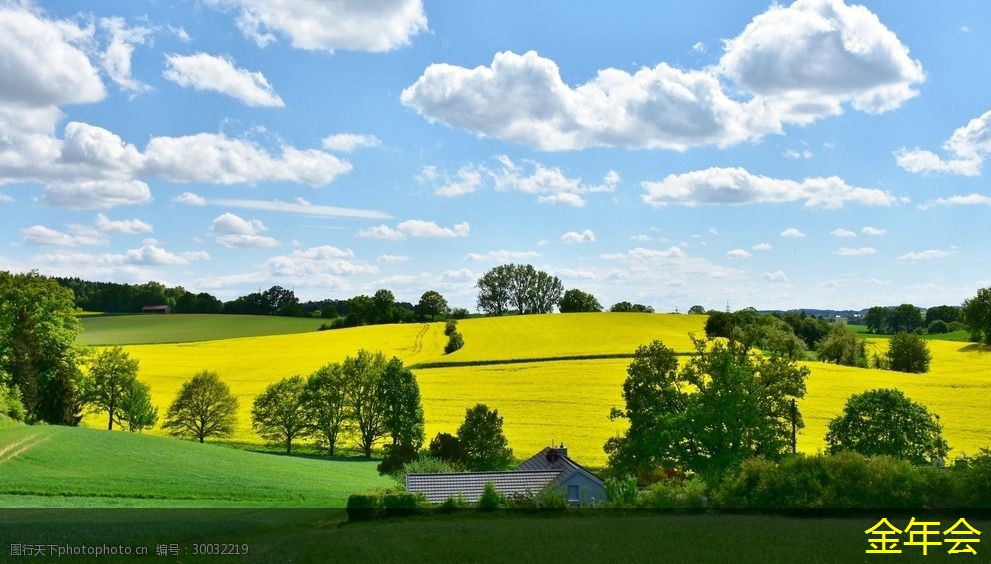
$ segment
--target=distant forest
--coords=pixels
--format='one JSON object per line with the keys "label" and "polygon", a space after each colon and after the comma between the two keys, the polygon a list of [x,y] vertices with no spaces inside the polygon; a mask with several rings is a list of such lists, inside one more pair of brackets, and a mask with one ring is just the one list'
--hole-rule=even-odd
{"label": "distant forest", "polygon": [[[354,299],[328,299],[317,301],[300,302],[293,291],[279,286],[273,286],[267,290],[251,293],[226,302],[206,292],[192,293],[181,286],[169,287],[154,281],[143,284],[132,284],[88,281],[77,278],[65,278],[55,277],[55,281],[74,292],[76,306],[82,310],[109,313],[140,313],[145,306],[168,305],[173,313],[213,313],[271,315],[295,317],[312,316],[330,318],[349,315],[349,303],[354,304]],[[380,290],[374,297],[358,296],[370,300],[377,298],[381,302],[386,302],[381,309],[387,311],[391,320],[397,321],[415,317],[415,306],[406,302],[396,302],[388,290]]]}

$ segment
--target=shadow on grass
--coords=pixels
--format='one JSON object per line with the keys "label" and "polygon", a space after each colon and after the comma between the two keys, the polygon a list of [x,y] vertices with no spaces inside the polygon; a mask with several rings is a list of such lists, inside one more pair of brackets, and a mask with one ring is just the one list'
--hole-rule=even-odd
{"label": "shadow on grass", "polygon": [[989,345],[978,343],[970,343],[957,350],[960,352],[987,353],[991,353],[991,345]]}
{"label": "shadow on grass", "polygon": [[337,449],[334,456],[328,455],[327,450],[308,445],[295,445],[292,453],[286,453],[284,448],[272,445],[227,441],[213,443],[218,445],[245,451],[287,457],[339,462],[380,462],[381,458],[374,452],[372,458],[366,458],[362,452],[341,449]]}

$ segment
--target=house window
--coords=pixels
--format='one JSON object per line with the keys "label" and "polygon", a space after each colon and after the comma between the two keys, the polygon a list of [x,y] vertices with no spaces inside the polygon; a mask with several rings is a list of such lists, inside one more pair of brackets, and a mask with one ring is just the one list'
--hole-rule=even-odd
{"label": "house window", "polygon": [[577,503],[580,501],[579,492],[579,485],[568,485],[567,490],[567,501],[570,503]]}

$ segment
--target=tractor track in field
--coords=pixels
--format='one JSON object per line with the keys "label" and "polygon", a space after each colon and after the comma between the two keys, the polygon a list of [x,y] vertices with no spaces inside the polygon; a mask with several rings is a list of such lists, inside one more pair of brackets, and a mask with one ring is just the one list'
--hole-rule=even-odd
{"label": "tractor track in field", "polygon": [[414,355],[422,352],[423,348],[423,339],[429,330],[429,324],[424,323],[414,339],[414,344],[412,352]]}
{"label": "tractor track in field", "polygon": [[6,446],[0,449],[0,465],[23,454],[36,446],[45,442],[51,437],[49,436],[44,437],[39,440],[35,440],[40,433],[34,433],[20,440]]}

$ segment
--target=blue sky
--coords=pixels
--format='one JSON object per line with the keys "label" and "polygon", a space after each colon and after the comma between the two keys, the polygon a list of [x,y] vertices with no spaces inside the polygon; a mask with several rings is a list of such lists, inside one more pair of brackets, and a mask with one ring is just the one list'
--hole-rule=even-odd
{"label": "blue sky", "polygon": [[452,304],[473,307],[476,277],[502,262],[528,262],[609,303],[630,299],[667,312],[697,304],[715,308],[863,307],[910,302],[923,306],[960,302],[991,282],[991,252],[986,244],[991,198],[984,163],[991,155],[991,79],[985,69],[991,46],[991,9],[986,2],[796,2],[592,3],[548,2],[461,3],[400,0],[318,2],[269,0],[201,0],[168,2],[0,2],[0,269],[130,282],[156,280],[229,298],[280,283],[304,299],[344,298],[386,287],[410,302],[430,288],[443,292]]}

